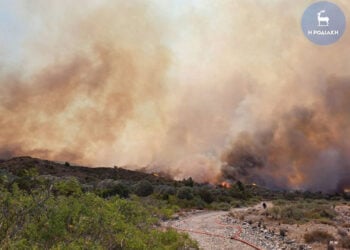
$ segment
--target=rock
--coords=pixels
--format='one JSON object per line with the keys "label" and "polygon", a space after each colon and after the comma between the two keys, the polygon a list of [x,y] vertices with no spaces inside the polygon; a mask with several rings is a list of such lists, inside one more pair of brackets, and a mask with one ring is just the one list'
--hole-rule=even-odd
{"label": "rock", "polygon": [[285,241],[286,244],[291,244],[295,243],[295,240],[291,239],[288,239],[286,240]]}

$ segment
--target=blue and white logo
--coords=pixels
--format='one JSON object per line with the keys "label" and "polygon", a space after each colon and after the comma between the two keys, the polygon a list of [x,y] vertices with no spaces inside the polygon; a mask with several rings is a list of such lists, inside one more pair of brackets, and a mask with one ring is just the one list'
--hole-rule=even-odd
{"label": "blue and white logo", "polygon": [[322,1],[321,2],[317,2],[309,6],[305,11],[302,18],[302,29],[305,35],[309,40],[318,45],[328,45],[332,44],[336,42],[340,39],[344,32],[346,27],[346,22],[345,15],[339,7],[333,3]]}

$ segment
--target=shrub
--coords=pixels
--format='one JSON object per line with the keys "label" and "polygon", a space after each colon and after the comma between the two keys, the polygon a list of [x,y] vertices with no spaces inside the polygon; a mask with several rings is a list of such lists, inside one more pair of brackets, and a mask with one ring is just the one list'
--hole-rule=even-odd
{"label": "shrub", "polygon": [[245,190],[244,184],[240,181],[237,181],[236,186],[237,184],[237,189],[238,187],[239,191],[244,192]]}
{"label": "shrub", "polygon": [[231,206],[230,204],[223,202],[213,202],[210,206],[211,209],[217,210],[221,210],[226,211],[230,210]]}
{"label": "shrub", "polygon": [[313,231],[304,235],[304,239],[306,243],[312,243],[316,242],[327,243],[330,241],[335,239],[332,235],[327,232],[320,230],[315,230]]}
{"label": "shrub", "polygon": [[206,207],[206,203],[199,197],[197,195],[193,200],[194,204],[194,207],[197,209],[204,209]]}
{"label": "shrub", "polygon": [[16,176],[15,176],[9,172],[4,169],[0,169],[0,183],[1,185],[5,185],[5,186],[12,182],[15,178],[16,180]]}
{"label": "shrub", "polygon": [[129,196],[129,190],[127,186],[119,182],[112,186],[112,187],[104,189],[101,191],[100,192],[101,196],[105,198],[117,195],[122,198],[128,198]]}
{"label": "shrub", "polygon": [[205,201],[205,202],[210,204],[211,203],[214,201],[214,198],[211,192],[206,188],[201,188],[203,189],[200,189],[198,193],[202,200]]}
{"label": "shrub", "polygon": [[193,193],[192,188],[185,186],[184,187],[180,187],[177,192],[177,198],[182,199],[190,200],[193,199]]}
{"label": "shrub", "polygon": [[2,249],[110,249],[112,245],[114,249],[198,249],[197,245],[187,235],[178,233],[173,230],[160,231],[154,228],[157,219],[153,216],[155,209],[139,202],[116,198],[108,199],[103,199],[92,193],[86,193],[79,196],[52,196],[46,191],[29,194],[19,189],[14,185],[12,193],[4,191],[0,197],[0,244]]}
{"label": "shrub", "polygon": [[192,177],[187,178],[189,179],[183,179],[183,181],[182,181],[185,186],[193,187],[194,186],[194,182],[192,178]]}
{"label": "shrub", "polygon": [[23,169],[19,170],[19,171],[17,175],[20,177],[34,177],[38,176],[38,170],[34,167],[27,169]]}
{"label": "shrub", "polygon": [[168,200],[171,195],[175,195],[176,193],[176,188],[172,186],[164,185],[159,185],[156,189],[156,191],[155,192],[159,195],[157,196],[164,200]]}
{"label": "shrub", "polygon": [[28,192],[29,192],[40,185],[40,181],[39,183],[37,180],[30,177],[22,177],[18,178],[13,182],[17,183],[19,188]]}
{"label": "shrub", "polygon": [[156,192],[161,195],[175,195],[176,193],[176,188],[172,187],[174,186],[164,185],[160,185],[156,188]]}
{"label": "shrub", "polygon": [[135,194],[139,196],[144,197],[151,195],[153,192],[154,191],[153,188],[152,184],[149,181],[145,180],[141,180],[143,181],[138,182],[135,187]]}
{"label": "shrub", "polygon": [[238,183],[234,185],[230,188],[229,193],[229,195],[234,198],[241,199],[245,199],[249,198],[249,194],[248,193],[244,187],[244,185],[240,182],[236,182]]}
{"label": "shrub", "polygon": [[337,214],[335,210],[331,208],[331,206],[325,204],[321,205],[316,202],[312,201],[313,202],[305,201],[282,203],[284,205],[277,205],[267,210],[268,214],[275,220],[282,220],[283,223],[294,223],[299,222],[303,223],[312,220],[316,220],[323,223],[327,224],[331,223],[331,221]]}
{"label": "shrub", "polygon": [[82,193],[82,189],[80,184],[78,180],[74,178],[68,178],[70,179],[66,179],[60,180],[54,183],[53,188],[53,190],[54,194],[59,195],[63,195],[67,196],[74,195],[79,195]]}

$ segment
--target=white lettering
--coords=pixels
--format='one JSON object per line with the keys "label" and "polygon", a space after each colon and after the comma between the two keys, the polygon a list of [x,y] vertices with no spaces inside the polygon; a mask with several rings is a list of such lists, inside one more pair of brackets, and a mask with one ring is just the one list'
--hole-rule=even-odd
{"label": "white lettering", "polygon": [[327,36],[335,36],[339,35],[339,30],[308,30],[307,34],[310,35]]}

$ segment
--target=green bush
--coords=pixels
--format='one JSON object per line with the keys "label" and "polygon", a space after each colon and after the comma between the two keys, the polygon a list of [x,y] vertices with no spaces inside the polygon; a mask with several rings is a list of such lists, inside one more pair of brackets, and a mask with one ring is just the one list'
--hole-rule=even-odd
{"label": "green bush", "polygon": [[129,196],[129,190],[127,186],[121,183],[118,183],[113,186],[114,187],[106,188],[104,189],[99,191],[100,195],[105,198],[117,195],[122,198],[128,198]]}
{"label": "green bush", "polygon": [[[311,220],[316,220],[320,222],[326,223],[334,218],[337,214],[333,208],[329,204],[325,203],[319,203],[314,201],[302,200],[300,201],[287,202],[283,202],[277,201],[272,208],[268,209],[268,213],[273,219],[278,220],[282,220],[283,223],[287,223],[292,224],[297,222],[302,223],[307,222]],[[276,205],[280,203],[282,205]]]}
{"label": "green bush", "polygon": [[168,200],[171,195],[175,195],[176,193],[176,188],[172,186],[166,185],[158,185],[156,189],[157,197],[162,199],[163,200]]}
{"label": "green bush", "polygon": [[178,197],[176,198],[189,200],[193,199],[194,195],[193,197],[193,192],[191,187],[185,186],[184,187],[180,187],[177,192],[176,196]]}
{"label": "green bush", "polygon": [[141,180],[143,181],[138,182],[135,187],[135,194],[139,196],[144,197],[151,195],[153,192],[154,191],[153,188],[152,184],[149,181],[145,180]]}
{"label": "green bush", "polygon": [[55,182],[53,186],[53,190],[54,194],[59,195],[63,195],[67,196],[72,195],[79,195],[82,193],[82,189],[80,184],[78,180],[74,178],[68,178],[70,179],[66,179],[60,180]]}
{"label": "green bush", "polygon": [[38,170],[34,167],[27,169],[20,169],[17,174],[20,177],[35,177],[39,175]]}
{"label": "green bush", "polygon": [[209,204],[213,202],[214,201],[214,197],[208,188],[201,188],[198,192],[198,193],[202,200]]}
{"label": "green bush", "polygon": [[92,193],[84,193],[78,196],[51,195],[48,191],[38,191],[31,194],[20,190],[15,183],[11,193],[5,190],[0,197],[0,244],[3,249],[112,249],[167,249],[198,249],[197,245],[184,234],[180,234],[172,230],[159,231],[154,226],[158,219],[153,216],[155,212],[154,208],[146,206],[137,201],[127,200],[116,197],[109,199],[104,199]]}
{"label": "green bush", "polygon": [[217,210],[221,210],[226,211],[230,210],[231,206],[230,204],[223,202],[213,202],[210,206],[211,209]]}
{"label": "green bush", "polygon": [[23,190],[26,190],[27,192],[31,192],[31,189],[32,190],[39,187],[43,184],[39,177],[38,176],[38,170],[35,168],[31,168],[29,169],[22,169],[18,171],[18,175],[17,177],[13,179],[13,182],[17,183],[18,187]]}
{"label": "green bush", "polygon": [[176,193],[176,188],[172,187],[174,186],[164,185],[159,185],[156,189],[156,193],[160,194],[161,195],[175,195]]}

